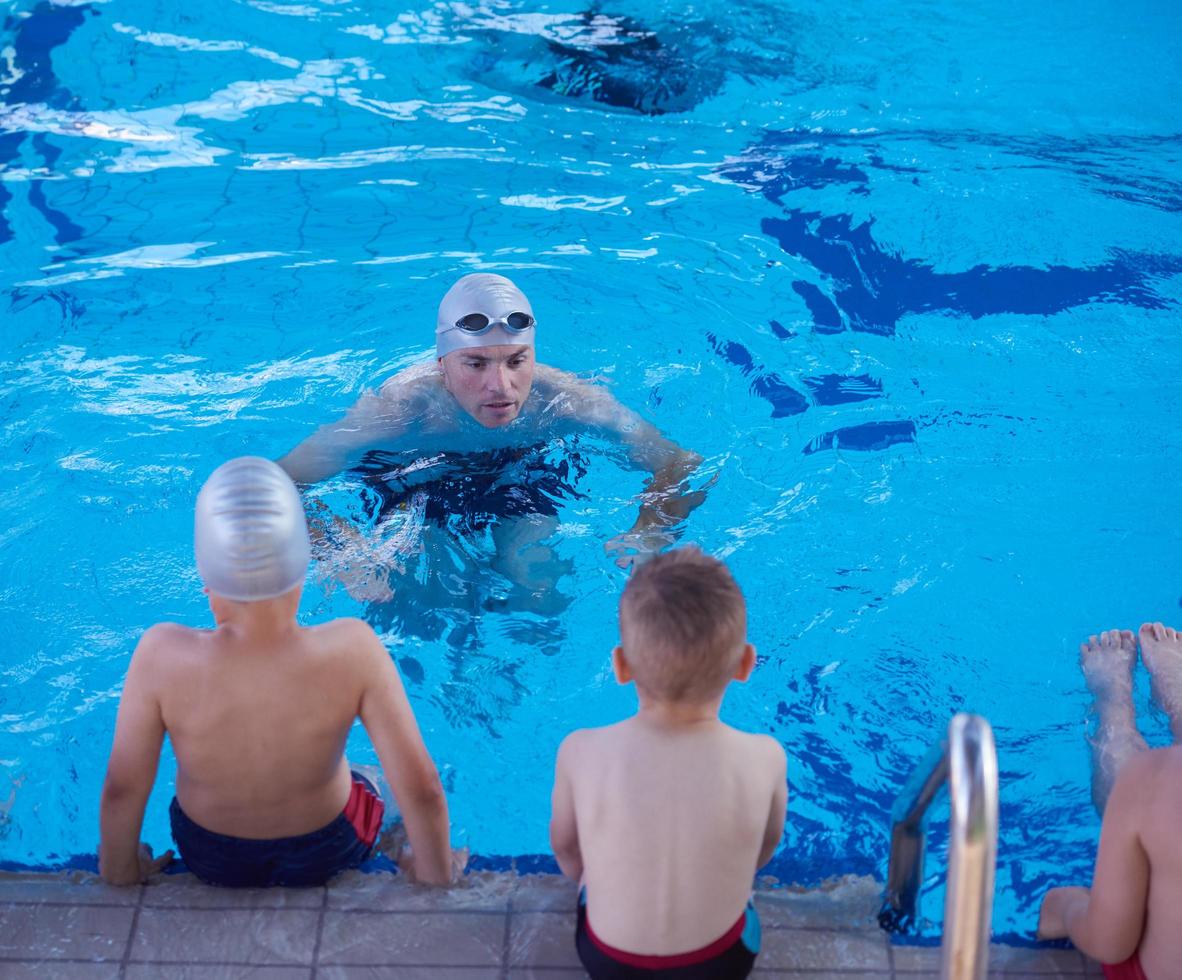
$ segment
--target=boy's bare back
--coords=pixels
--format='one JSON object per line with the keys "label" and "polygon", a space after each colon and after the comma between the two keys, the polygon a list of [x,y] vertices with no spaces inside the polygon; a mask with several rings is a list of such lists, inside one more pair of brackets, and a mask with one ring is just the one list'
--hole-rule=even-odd
{"label": "boy's bare back", "polygon": [[740,732],[715,719],[665,726],[638,715],[616,725],[573,733],[562,743],[557,762],[555,807],[566,792],[578,816],[578,838],[593,929],[610,946],[660,955],[684,952],[728,931],[747,903],[756,869],[769,859],[782,833],[786,801],[785,752],[773,738]]}
{"label": "boy's bare back", "polygon": [[397,673],[373,631],[360,620],[341,620],[305,629],[292,622],[277,630],[251,634],[229,622],[214,630],[197,630],[165,623],[146,633],[129,672],[125,699],[135,692],[145,709],[157,708],[178,760],[177,799],[186,814],[208,830],[238,837],[262,839],[301,835],[323,826],[340,813],[350,795],[351,773],[342,749],[355,719],[366,712],[389,728],[415,725]]}

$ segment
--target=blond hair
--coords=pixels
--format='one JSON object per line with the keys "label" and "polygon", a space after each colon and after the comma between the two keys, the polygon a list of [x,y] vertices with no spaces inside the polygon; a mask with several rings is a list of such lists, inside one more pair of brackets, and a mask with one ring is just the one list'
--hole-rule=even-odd
{"label": "blond hair", "polygon": [[666,701],[708,700],[721,692],[733,675],[740,660],[746,637],[746,609],[742,592],[724,563],[689,545],[654,557],[635,569],[621,597],[619,611],[624,654],[638,687],[652,697]]}

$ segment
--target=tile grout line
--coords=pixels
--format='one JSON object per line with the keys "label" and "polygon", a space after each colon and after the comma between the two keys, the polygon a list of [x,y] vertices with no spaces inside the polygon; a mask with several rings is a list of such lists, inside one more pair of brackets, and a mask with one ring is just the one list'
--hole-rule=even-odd
{"label": "tile grout line", "polygon": [[509,972],[511,925],[514,908],[512,904],[517,885],[510,892],[506,902],[501,957],[501,963],[500,980],[508,980]]}
{"label": "tile grout line", "polygon": [[310,980],[317,980],[319,964],[319,958],[325,919],[328,902],[328,886],[322,886],[322,897],[317,922],[317,926],[311,962]]}
{"label": "tile grout line", "polygon": [[139,891],[135,905],[124,950],[120,962],[118,974],[120,980],[124,980],[130,959],[132,947],[136,933],[144,898],[145,886],[142,882],[138,887]]}

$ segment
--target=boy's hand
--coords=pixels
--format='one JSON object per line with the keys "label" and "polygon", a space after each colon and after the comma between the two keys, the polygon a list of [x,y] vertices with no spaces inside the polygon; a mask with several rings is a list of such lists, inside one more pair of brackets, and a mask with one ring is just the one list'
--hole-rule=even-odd
{"label": "boy's hand", "polygon": [[138,850],[138,859],[140,875],[140,882],[144,882],[152,875],[161,871],[171,863],[174,857],[174,852],[171,848],[159,857],[153,857],[153,851],[150,845],[140,842]]}
{"label": "boy's hand", "polygon": [[1076,886],[1049,889],[1041,904],[1037,934],[1039,939],[1053,939],[1069,937],[1068,917],[1077,907],[1085,909],[1090,897],[1090,892],[1088,888]]}
{"label": "boy's hand", "polygon": [[[404,845],[398,853],[397,858],[397,865],[400,873],[404,874],[410,883],[423,884],[416,874],[414,866],[414,853],[409,845]],[[469,847],[451,848],[450,884],[455,884],[462,878],[469,858]]]}
{"label": "boy's hand", "polygon": [[159,857],[154,857],[151,846],[141,842],[138,846],[135,868],[125,868],[123,873],[113,873],[104,868],[100,868],[104,880],[109,884],[120,886],[129,886],[146,882],[150,876],[161,871],[172,862],[175,853],[170,849]]}

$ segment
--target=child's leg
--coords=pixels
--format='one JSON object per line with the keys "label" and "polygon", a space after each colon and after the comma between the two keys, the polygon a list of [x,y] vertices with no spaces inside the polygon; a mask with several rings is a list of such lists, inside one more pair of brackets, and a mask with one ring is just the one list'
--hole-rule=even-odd
{"label": "child's leg", "polygon": [[1151,675],[1154,698],[1169,717],[1174,742],[1182,742],[1182,638],[1177,631],[1159,623],[1145,623],[1139,630],[1142,658]]}
{"label": "child's leg", "polygon": [[1088,642],[1081,645],[1081,664],[1087,684],[1095,699],[1094,707],[1098,717],[1097,731],[1091,741],[1093,760],[1092,777],[1092,796],[1098,812],[1102,815],[1110,792],[1120,769],[1128,758],[1148,747],[1136,727],[1135,711],[1132,701],[1132,670],[1136,657],[1136,643],[1131,631],[1112,630],[1089,638]]}

